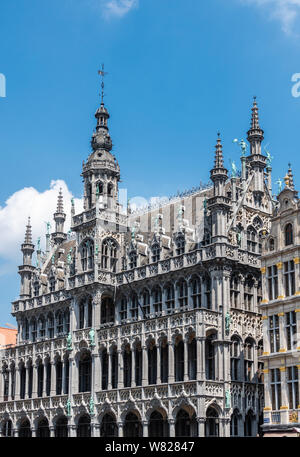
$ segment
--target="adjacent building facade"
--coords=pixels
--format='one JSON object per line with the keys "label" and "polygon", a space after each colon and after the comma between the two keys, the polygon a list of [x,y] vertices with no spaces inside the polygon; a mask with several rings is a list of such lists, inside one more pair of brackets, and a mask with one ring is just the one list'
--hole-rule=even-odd
{"label": "adjacent building facade", "polygon": [[270,219],[273,209],[270,162],[260,149],[264,134],[259,124],[257,102],[253,102],[251,124],[247,135],[249,152],[245,142],[241,140],[241,173],[237,173],[234,165],[230,178],[224,164],[221,140],[218,135],[210,177],[212,184],[191,190],[143,211],[122,208],[118,199],[119,165],[112,151],[112,144],[108,128],[109,114],[102,100],[96,114],[97,125],[91,141],[92,150],[82,169],[84,184],[84,211],[77,215],[71,202],[72,226],[69,234],[64,231],[65,214],[62,194],[58,196],[57,210],[54,214],[55,232],[46,234],[46,252],[36,249],[37,265],[33,266],[34,247],[29,220],[22,246],[23,263],[19,268],[21,283],[20,298],[12,304],[12,313],[18,323],[18,344],[1,352],[0,402],[0,424],[2,436],[255,436],[259,433],[263,410],[262,364],[259,359],[264,350],[260,311],[262,296],[261,269],[260,258],[264,234],[270,233]]}
{"label": "adjacent building facade", "polygon": [[300,364],[300,230],[300,201],[294,185],[292,172],[290,168],[285,178],[285,186],[278,196],[278,203],[271,222],[271,231],[264,239],[264,254],[262,258],[263,298],[260,306],[262,311],[264,342],[264,351],[261,360],[264,364],[265,402],[263,428],[266,436],[299,436],[300,428],[299,376]]}

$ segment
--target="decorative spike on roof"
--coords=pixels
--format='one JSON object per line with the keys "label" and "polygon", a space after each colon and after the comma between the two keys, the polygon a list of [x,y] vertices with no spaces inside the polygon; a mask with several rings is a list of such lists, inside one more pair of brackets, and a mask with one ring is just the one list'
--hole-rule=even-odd
{"label": "decorative spike on roof", "polygon": [[59,196],[58,194],[57,209],[57,213],[62,213],[64,212],[63,203],[63,197],[62,190],[60,187]]}
{"label": "decorative spike on roof", "polygon": [[254,96],[252,111],[251,125],[251,129],[260,129],[259,122],[258,108],[256,100],[256,96]]}
{"label": "decorative spike on roof", "polygon": [[216,148],[215,155],[215,168],[222,168],[224,167],[223,154],[221,141],[220,137],[220,133],[218,131],[218,136],[217,143],[215,147]]}
{"label": "decorative spike on roof", "polygon": [[289,182],[289,186],[291,189],[295,189],[294,188],[293,173],[292,172],[291,165],[289,162],[288,167],[289,165],[288,172]]}
{"label": "decorative spike on roof", "polygon": [[30,221],[30,217],[28,217],[28,222],[26,227],[25,238],[24,244],[32,244],[32,230]]}

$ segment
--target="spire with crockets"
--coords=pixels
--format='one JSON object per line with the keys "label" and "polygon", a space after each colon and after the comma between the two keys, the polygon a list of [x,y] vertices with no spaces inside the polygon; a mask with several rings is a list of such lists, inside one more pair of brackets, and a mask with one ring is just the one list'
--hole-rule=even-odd
{"label": "spire with crockets", "polygon": [[32,257],[34,250],[34,246],[32,243],[32,231],[31,224],[29,216],[25,234],[25,238],[24,242],[21,246],[21,250],[23,254],[23,264],[19,268],[19,273],[21,277],[21,282],[20,297],[30,297],[30,283],[32,274],[35,269],[32,265]]}
{"label": "spire with crockets", "polygon": [[251,126],[248,132],[247,131],[248,139],[248,140],[250,144],[250,155],[261,154],[261,144],[264,138],[264,132],[260,127],[259,122],[258,105],[257,107],[256,97],[254,97],[252,111],[251,122]]}
{"label": "spire with crockets", "polygon": [[55,213],[54,212],[55,229],[55,233],[52,234],[52,238],[55,244],[60,244],[67,238],[67,234],[64,233],[64,223],[66,218],[66,214],[64,213],[62,189],[60,187],[60,189],[57,202],[57,209]]}
{"label": "spire with crockets", "polygon": [[32,229],[31,224],[30,217],[28,217],[28,222],[26,228],[24,244],[32,244]]}
{"label": "spire with crockets", "polygon": [[224,168],[223,153],[220,135],[219,131],[218,133],[217,143],[215,147],[215,153],[214,168],[210,171],[211,177],[212,182],[213,180],[214,186],[214,195],[225,195],[225,184],[227,177],[228,169]]}
{"label": "spire with crockets", "polygon": [[289,167],[288,170],[289,183],[289,187],[294,190],[294,183],[292,170],[291,165],[291,163],[289,163],[288,166]]}

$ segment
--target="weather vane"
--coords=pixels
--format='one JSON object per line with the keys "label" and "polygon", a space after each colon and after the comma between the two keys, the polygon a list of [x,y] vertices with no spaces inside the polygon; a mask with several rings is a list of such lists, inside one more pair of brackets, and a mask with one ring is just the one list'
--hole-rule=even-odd
{"label": "weather vane", "polygon": [[98,70],[98,73],[101,77],[101,103],[103,103],[104,93],[104,78],[108,73],[104,71],[104,64],[102,64],[101,69],[102,70]]}

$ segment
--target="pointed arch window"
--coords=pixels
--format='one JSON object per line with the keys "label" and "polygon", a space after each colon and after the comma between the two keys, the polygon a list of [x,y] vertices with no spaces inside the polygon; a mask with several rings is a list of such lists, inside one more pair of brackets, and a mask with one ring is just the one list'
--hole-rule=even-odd
{"label": "pointed arch window", "polygon": [[26,368],[24,363],[22,363],[22,365],[20,369],[20,399],[24,399],[25,398],[26,390]]}
{"label": "pointed arch window", "polygon": [[126,297],[122,297],[120,303],[120,316],[121,322],[126,320],[127,318],[127,299]]}
{"label": "pointed arch window", "polygon": [[195,337],[189,342],[188,347],[188,370],[189,380],[196,380],[197,362],[197,350],[196,341]]}
{"label": "pointed arch window", "polygon": [[91,239],[87,240],[82,243],[80,248],[81,262],[82,271],[85,271],[90,270],[94,268],[94,243]]}
{"label": "pointed arch window", "polygon": [[107,192],[108,196],[113,196],[113,190],[114,186],[113,183],[109,182],[107,186]]}
{"label": "pointed arch window", "polygon": [[178,284],[178,298],[179,306],[182,310],[183,309],[188,306],[188,293],[187,282],[183,279],[181,279]]}
{"label": "pointed arch window", "polygon": [[35,297],[39,296],[39,293],[40,285],[39,281],[35,281],[33,287],[34,291],[34,295]]}
{"label": "pointed arch window", "polygon": [[37,378],[38,390],[38,397],[42,397],[43,395],[44,374],[44,366],[41,360],[37,367],[37,374],[38,380]]}
{"label": "pointed arch window", "polygon": [[90,392],[91,390],[91,355],[88,353],[84,353],[81,357],[81,358],[79,362],[79,392]]}
{"label": "pointed arch window", "polygon": [[148,380],[149,384],[156,384],[157,382],[157,347],[155,344],[151,344],[148,348]]}
{"label": "pointed arch window", "polygon": [[293,244],[293,227],[291,223],[290,223],[285,226],[285,245],[287,246]]}
{"label": "pointed arch window", "polygon": [[52,313],[50,313],[49,315],[48,313],[47,319],[48,335],[49,338],[53,338],[54,336],[54,318]]}
{"label": "pointed arch window", "polygon": [[39,338],[40,339],[44,339],[45,335],[45,320],[43,316],[41,316],[38,321]]}
{"label": "pointed arch window", "polygon": [[254,280],[252,276],[248,275],[246,278],[244,285],[244,302],[245,310],[248,311],[252,311],[253,309],[253,304],[254,284]]}
{"label": "pointed arch window", "polygon": [[162,292],[160,287],[158,286],[156,287],[155,287],[152,293],[153,297],[153,305],[154,311],[156,315],[160,315],[162,311]]}
{"label": "pointed arch window", "polygon": [[135,292],[131,297],[131,304],[130,311],[131,317],[133,320],[137,320],[138,318],[138,298]]}
{"label": "pointed arch window", "polygon": [[61,395],[62,391],[63,365],[61,360],[59,358],[56,363],[56,395]]}
{"label": "pointed arch window", "polygon": [[54,276],[51,276],[49,280],[49,291],[50,293],[55,292],[56,288],[56,280]]}
{"label": "pointed arch window", "polygon": [[129,269],[132,269],[137,267],[137,254],[136,250],[131,250],[133,251],[130,251],[128,258],[129,256]]}
{"label": "pointed arch window", "polygon": [[240,349],[240,341],[238,337],[233,336],[231,339],[232,344],[231,345],[230,349],[231,363],[231,379],[232,381],[236,381],[240,380],[240,356],[241,358]]}
{"label": "pointed arch window", "polygon": [[89,210],[91,208],[92,204],[92,186],[89,182],[86,187],[87,204]]}
{"label": "pointed arch window", "polygon": [[118,355],[117,348],[115,347],[112,352],[111,357],[111,379],[112,387],[113,389],[117,388],[118,380]]}
{"label": "pointed arch window", "polygon": [[230,282],[230,292],[231,306],[234,308],[238,308],[240,303],[239,302],[240,297],[239,284],[239,278],[237,274],[233,274],[231,277]]}
{"label": "pointed arch window", "polygon": [[132,352],[129,346],[127,347],[126,347],[123,353],[124,373],[124,387],[131,387],[132,367]]}
{"label": "pointed arch window", "polygon": [[256,253],[257,251],[257,233],[255,229],[251,226],[247,228],[247,249],[249,252]]}
{"label": "pointed arch window", "polygon": [[180,340],[175,346],[174,351],[175,349],[175,380],[176,382],[185,380],[184,379],[184,344],[182,340]]}
{"label": "pointed arch window", "polygon": [[177,237],[176,238],[175,242],[176,246],[176,255],[180,255],[184,254],[185,250],[185,238],[183,233],[179,233]]}
{"label": "pointed arch window", "polygon": [[206,275],[204,279],[205,292],[206,302],[206,307],[207,309],[211,309],[211,280],[210,276]]}
{"label": "pointed arch window", "polygon": [[174,287],[172,284],[168,284],[165,288],[165,297],[166,297],[165,301],[168,313],[175,309],[175,298]]}
{"label": "pointed arch window", "polygon": [[31,321],[31,338],[32,342],[35,342],[37,338],[37,322],[35,318],[34,317]]}
{"label": "pointed arch window", "polygon": [[247,338],[245,342],[244,349],[244,371],[245,381],[247,382],[251,382],[253,377],[254,357],[254,353],[253,355],[254,348],[253,341],[249,338]]}
{"label": "pointed arch window", "polygon": [[141,386],[142,384],[142,350],[141,345],[140,343],[136,344],[136,345],[134,353],[135,353],[135,378],[136,386]]}
{"label": "pointed arch window", "polygon": [[167,383],[168,381],[169,367],[169,347],[167,341],[167,339],[164,339],[161,344],[160,351],[160,358],[161,368],[160,366],[161,372],[161,382],[163,383]]}
{"label": "pointed arch window", "polygon": [[29,340],[29,323],[27,318],[25,318],[23,326],[23,339],[25,340]]}
{"label": "pointed arch window", "polygon": [[101,359],[102,367],[102,390],[107,390],[108,386],[108,353],[106,348],[105,347],[102,351]]}
{"label": "pointed arch window", "polygon": [[56,331],[57,335],[62,335],[63,333],[64,324],[63,313],[62,311],[58,311],[56,314]]}
{"label": "pointed arch window", "polygon": [[199,277],[197,276],[196,276],[192,279],[191,284],[191,295],[194,309],[196,308],[201,307],[201,282]]}
{"label": "pointed arch window", "polygon": [[205,346],[205,350],[206,358],[205,356],[206,368],[206,379],[211,380],[215,380],[216,375],[215,370],[215,346],[213,342],[213,341],[216,337],[216,333],[213,333],[206,337]]}
{"label": "pointed arch window", "polygon": [[146,318],[148,318],[150,314],[150,295],[148,290],[146,289],[145,288],[142,294],[142,302],[143,316]]}
{"label": "pointed arch window", "polygon": [[156,242],[152,244],[152,249],[151,247],[152,255],[152,262],[158,262],[160,259],[160,254],[161,250],[160,246],[158,242]]}
{"label": "pointed arch window", "polygon": [[113,301],[111,297],[105,297],[102,299],[101,306],[101,324],[109,323],[113,323],[115,319],[115,309]]}
{"label": "pointed arch window", "polygon": [[117,243],[112,239],[105,239],[102,244],[102,258],[101,263],[102,269],[105,269],[114,272],[116,272],[117,266],[117,250],[118,252]]}

